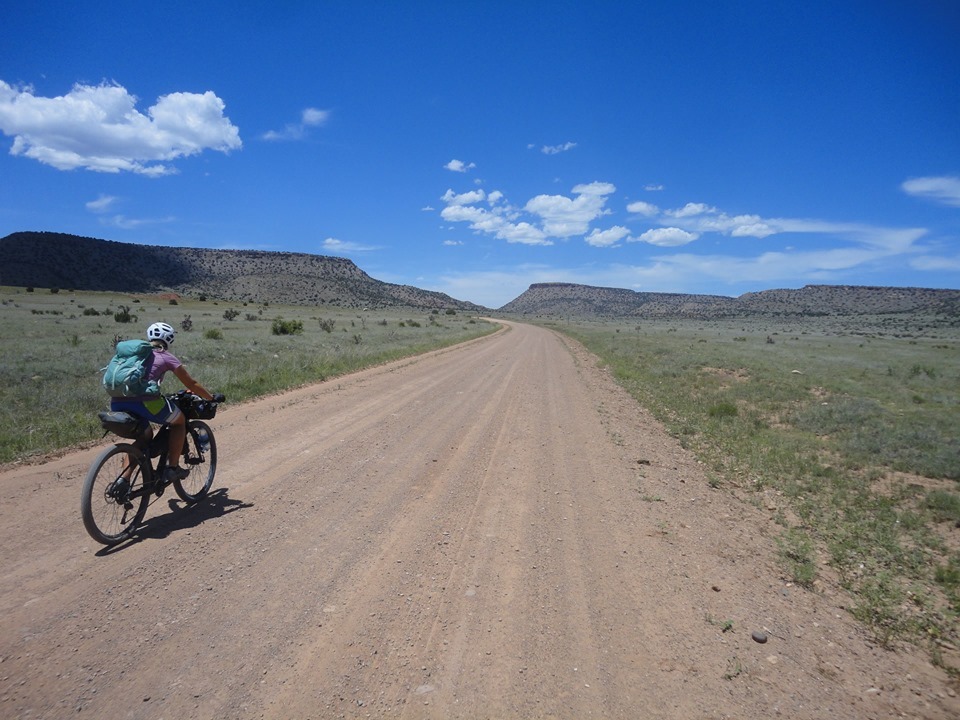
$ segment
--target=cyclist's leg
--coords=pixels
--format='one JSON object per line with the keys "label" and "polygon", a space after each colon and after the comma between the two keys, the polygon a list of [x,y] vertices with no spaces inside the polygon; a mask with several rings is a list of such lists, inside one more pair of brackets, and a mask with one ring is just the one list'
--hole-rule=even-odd
{"label": "cyclist's leg", "polygon": [[142,401],[144,411],[151,422],[167,426],[168,437],[167,460],[165,475],[165,480],[171,480],[176,479],[186,473],[180,467],[180,457],[182,456],[186,434],[186,421],[185,417],[177,405],[170,399],[163,396],[157,396]]}
{"label": "cyclist's leg", "polygon": [[182,412],[177,408],[175,413],[167,422],[169,429],[168,459],[167,468],[180,468],[180,458],[183,453],[184,443],[186,436],[186,419]]}
{"label": "cyclist's leg", "polygon": [[[152,419],[151,414],[144,406],[142,402],[121,398],[112,398],[111,403],[111,410],[125,412],[141,420],[141,434],[133,442],[134,446],[145,452],[153,436],[153,429],[150,423]],[[120,476],[128,480],[132,477],[135,466],[130,457],[126,457]]]}
{"label": "cyclist's leg", "polygon": [[167,426],[168,440],[167,462],[163,477],[157,479],[165,481],[159,487],[160,493],[166,483],[179,478],[187,473],[180,468],[180,457],[183,452],[186,430],[185,417],[176,404],[168,398],[161,395],[147,398],[123,398],[114,400],[112,404],[114,409],[126,411],[152,423]]}

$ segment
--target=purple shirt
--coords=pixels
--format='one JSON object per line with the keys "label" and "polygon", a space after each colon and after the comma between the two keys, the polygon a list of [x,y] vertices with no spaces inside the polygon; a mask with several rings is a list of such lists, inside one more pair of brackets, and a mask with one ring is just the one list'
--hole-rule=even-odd
{"label": "purple shirt", "polygon": [[159,348],[154,348],[154,356],[152,365],[148,374],[148,380],[154,380],[160,383],[167,371],[174,371],[182,365],[178,358],[167,350]]}

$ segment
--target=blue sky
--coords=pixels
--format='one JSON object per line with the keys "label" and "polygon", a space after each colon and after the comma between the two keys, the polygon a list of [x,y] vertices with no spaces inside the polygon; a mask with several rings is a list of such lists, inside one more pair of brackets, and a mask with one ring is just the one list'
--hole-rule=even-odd
{"label": "blue sky", "polygon": [[376,279],[436,290],[495,309],[536,282],[560,281],[649,291],[727,294],[816,283],[960,288],[960,3],[950,0],[551,2],[162,2],[37,2],[6,7],[0,48],[0,236],[20,230],[45,230],[152,245],[275,250],[346,256]]}

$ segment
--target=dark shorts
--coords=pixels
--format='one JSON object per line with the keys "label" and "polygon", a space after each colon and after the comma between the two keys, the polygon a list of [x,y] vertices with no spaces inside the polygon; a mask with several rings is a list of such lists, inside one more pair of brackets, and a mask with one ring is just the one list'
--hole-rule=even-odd
{"label": "dark shorts", "polygon": [[181,412],[179,408],[165,397],[161,397],[145,399],[117,398],[111,399],[111,410],[118,411],[123,411],[158,424],[167,424],[176,419]]}

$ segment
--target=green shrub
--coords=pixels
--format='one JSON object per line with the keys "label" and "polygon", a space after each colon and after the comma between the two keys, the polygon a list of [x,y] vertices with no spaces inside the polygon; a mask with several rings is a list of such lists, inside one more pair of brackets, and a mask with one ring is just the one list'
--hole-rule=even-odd
{"label": "green shrub", "polygon": [[223,334],[220,330],[215,328],[211,328],[204,332],[204,337],[207,339],[218,341],[223,339]]}
{"label": "green shrub", "polygon": [[730,402],[721,402],[708,408],[708,416],[716,418],[721,418],[736,417],[739,413],[737,406]]}
{"label": "green shrub", "polygon": [[285,320],[281,317],[277,317],[273,321],[271,330],[274,335],[293,335],[303,333],[303,322],[299,320]]}
{"label": "green shrub", "polygon": [[138,316],[130,313],[131,309],[129,306],[119,305],[119,310],[113,314],[116,322],[121,323],[136,323],[138,320]]}

